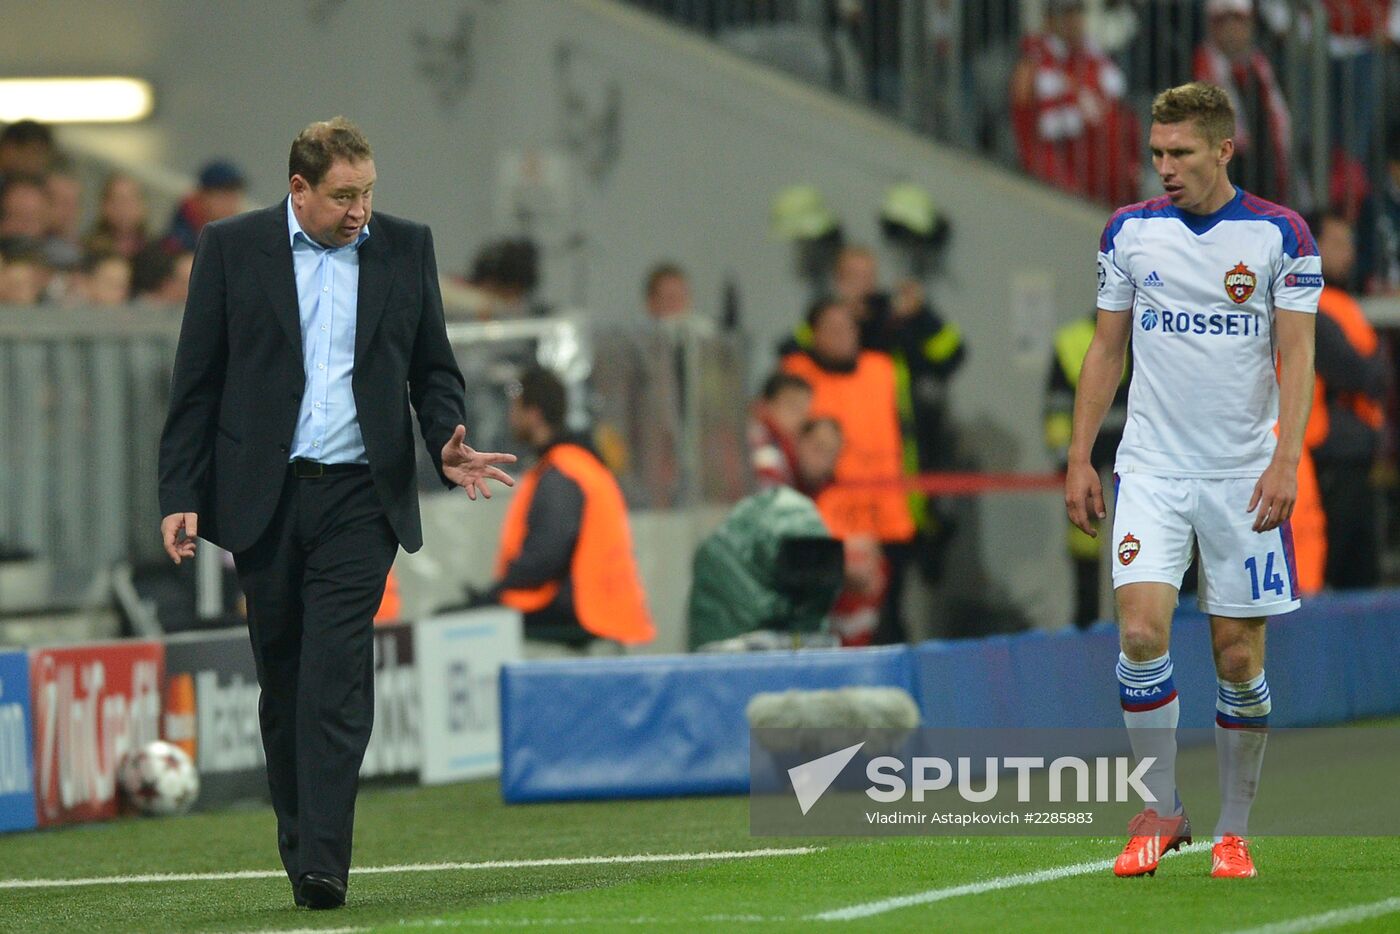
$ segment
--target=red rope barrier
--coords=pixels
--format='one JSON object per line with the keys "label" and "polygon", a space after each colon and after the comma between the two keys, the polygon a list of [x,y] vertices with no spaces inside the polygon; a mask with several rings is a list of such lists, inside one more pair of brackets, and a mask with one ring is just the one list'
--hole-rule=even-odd
{"label": "red rope barrier", "polygon": [[850,489],[868,489],[895,488],[937,496],[966,496],[993,493],[1064,492],[1064,475],[1059,473],[992,473],[970,472],[932,472],[897,479],[873,481],[843,482],[838,487]]}

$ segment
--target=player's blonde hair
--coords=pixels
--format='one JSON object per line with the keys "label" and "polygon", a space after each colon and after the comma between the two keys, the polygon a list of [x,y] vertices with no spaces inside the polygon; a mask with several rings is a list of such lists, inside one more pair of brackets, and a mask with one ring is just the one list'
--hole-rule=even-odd
{"label": "player's blonde hair", "polygon": [[1199,130],[1212,147],[1235,135],[1236,117],[1228,95],[1221,87],[1205,82],[1192,82],[1165,90],[1156,96],[1150,109],[1154,123],[1175,124],[1194,119]]}

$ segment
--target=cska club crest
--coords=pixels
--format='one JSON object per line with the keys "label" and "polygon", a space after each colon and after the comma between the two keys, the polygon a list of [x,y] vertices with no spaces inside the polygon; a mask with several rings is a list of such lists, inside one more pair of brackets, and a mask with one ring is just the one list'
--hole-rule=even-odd
{"label": "cska club crest", "polygon": [[1141,548],[1141,542],[1130,533],[1127,533],[1120,542],[1117,549],[1118,559],[1122,565],[1126,566],[1132,563],[1139,553]]}
{"label": "cska club crest", "polygon": [[1254,292],[1257,284],[1257,276],[1241,261],[1224,276],[1225,291],[1234,304],[1242,304],[1248,301]]}

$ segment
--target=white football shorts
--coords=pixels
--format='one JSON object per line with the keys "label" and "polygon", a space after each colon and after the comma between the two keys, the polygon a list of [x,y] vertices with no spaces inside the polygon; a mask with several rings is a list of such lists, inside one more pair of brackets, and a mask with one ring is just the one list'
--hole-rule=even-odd
{"label": "white football shorts", "polygon": [[1262,617],[1291,612],[1300,606],[1291,524],[1260,534],[1252,530],[1256,514],[1246,511],[1258,478],[1174,478],[1136,473],[1115,474],[1116,500],[1111,556],[1114,588],[1137,582],[1163,582],[1179,588],[1197,545],[1200,556],[1198,606],[1205,613],[1232,618]]}

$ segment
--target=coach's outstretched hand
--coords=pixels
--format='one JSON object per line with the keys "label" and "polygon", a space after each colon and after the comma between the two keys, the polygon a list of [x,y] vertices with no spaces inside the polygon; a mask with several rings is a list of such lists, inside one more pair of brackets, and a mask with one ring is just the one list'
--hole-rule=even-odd
{"label": "coach's outstretched hand", "polygon": [[194,558],[196,551],[198,528],[198,515],[192,511],[183,513],[173,513],[164,517],[161,526],[161,531],[164,550],[175,564],[179,566],[184,558]]}
{"label": "coach's outstretched hand", "polygon": [[1088,462],[1072,463],[1067,466],[1065,500],[1069,519],[1074,525],[1092,537],[1097,537],[1097,521],[1106,518],[1101,483],[1098,473]]}
{"label": "coach's outstretched hand", "polygon": [[493,465],[511,463],[517,460],[516,456],[508,453],[492,453],[478,452],[464,443],[466,428],[459,424],[442,451],[441,463],[444,475],[465,490],[470,499],[475,500],[478,490],[486,499],[492,496],[485,480],[491,479],[509,486],[515,485],[512,477]]}
{"label": "coach's outstretched hand", "polygon": [[1247,512],[1257,512],[1252,528],[1258,534],[1276,529],[1291,517],[1297,498],[1297,464],[1289,465],[1273,460],[1256,483]]}

